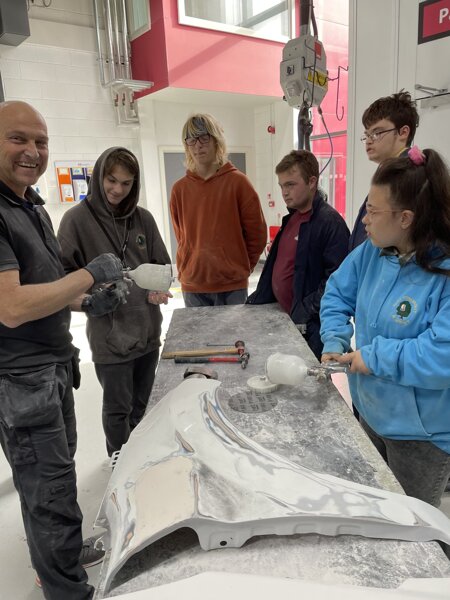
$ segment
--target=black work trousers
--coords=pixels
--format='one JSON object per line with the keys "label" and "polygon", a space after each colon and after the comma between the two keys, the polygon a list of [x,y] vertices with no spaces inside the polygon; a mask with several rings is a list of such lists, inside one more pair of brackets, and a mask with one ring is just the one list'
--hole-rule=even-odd
{"label": "black work trousers", "polygon": [[377,434],[360,416],[359,420],[361,425],[380,454],[392,471],[407,495],[420,499],[436,507],[440,506],[442,496],[450,476],[450,455],[429,441],[405,440],[396,440],[383,437]]}
{"label": "black work trousers", "polygon": [[32,563],[41,581],[44,595],[47,600],[87,600],[92,598],[94,590],[87,582],[87,574],[78,561],[82,546],[82,515],[77,502],[76,478],[74,460],[77,439],[72,382],[72,369],[70,364],[54,365],[32,372],[0,376],[0,441],[11,468],[15,485],[20,497],[23,520]]}
{"label": "black work trousers", "polygon": [[121,449],[122,445],[127,442],[131,432],[138,424],[144,416],[153,384],[159,356],[159,348],[133,360],[115,364],[104,364],[94,363],[97,377],[103,389],[103,400],[102,419],[108,456]]}

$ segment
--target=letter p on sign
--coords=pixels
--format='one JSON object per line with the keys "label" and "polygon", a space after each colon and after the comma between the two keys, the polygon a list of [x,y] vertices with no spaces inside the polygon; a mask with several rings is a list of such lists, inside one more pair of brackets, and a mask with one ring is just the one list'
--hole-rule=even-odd
{"label": "letter p on sign", "polygon": [[418,43],[420,44],[442,38],[450,35],[450,0],[425,0],[419,3],[419,20]]}

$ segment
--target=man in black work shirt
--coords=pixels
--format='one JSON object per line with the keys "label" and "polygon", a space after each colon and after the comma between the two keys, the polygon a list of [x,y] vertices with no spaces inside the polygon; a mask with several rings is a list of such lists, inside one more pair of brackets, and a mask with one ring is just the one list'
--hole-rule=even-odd
{"label": "man in black work shirt", "polygon": [[43,207],[43,201],[31,187],[46,170],[48,159],[48,135],[44,119],[34,108],[23,102],[5,102],[0,104],[0,441],[12,470],[15,486],[20,496],[24,525],[32,562],[40,580],[45,597],[51,600],[84,600],[92,598],[93,589],[87,582],[87,575],[79,561],[82,544],[81,528],[82,516],[76,500],[76,479],[73,459],[76,447],[76,427],[72,387],[73,379],[72,359],[74,352],[69,331],[70,308],[79,309],[85,292],[95,284],[122,278],[122,265],[114,255],[102,255],[78,271],[66,276],[59,257],[59,249],[49,217]]}

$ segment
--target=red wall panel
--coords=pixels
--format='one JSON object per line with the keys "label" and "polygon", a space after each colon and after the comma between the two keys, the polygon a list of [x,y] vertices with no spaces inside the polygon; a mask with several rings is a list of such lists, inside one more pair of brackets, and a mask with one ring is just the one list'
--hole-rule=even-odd
{"label": "red wall panel", "polygon": [[283,43],[276,42],[178,24],[177,0],[152,0],[151,5],[152,29],[132,42],[132,69],[134,78],[154,81],[155,85],[147,94],[168,86],[186,88],[280,97],[284,95],[279,84],[279,65],[282,55]]}
{"label": "red wall panel", "polygon": [[[153,81],[155,86],[141,95],[145,95],[169,86],[173,87],[274,97],[282,97],[283,93],[279,83],[279,65],[282,59],[283,43],[194,27],[179,24],[177,0],[151,0],[152,29],[132,42],[132,69],[134,78]],[[348,2],[344,0],[335,3],[333,17],[324,19],[325,12],[330,9],[324,0],[315,0],[319,34],[327,55],[327,66],[331,80],[338,75],[338,66],[348,67],[348,28],[343,11],[348,11]],[[322,104],[323,115],[330,132],[345,131],[347,126],[347,72],[341,71],[340,90],[337,98],[337,81],[330,81],[328,92]],[[341,214],[345,214],[346,135],[333,138],[336,177],[334,181],[335,205]],[[313,150],[318,156],[327,157],[331,151],[328,138],[313,142]],[[315,108],[313,109],[313,136],[327,133]]]}
{"label": "red wall panel", "polygon": [[167,58],[167,48],[163,6],[163,0],[152,0],[151,5],[151,30],[143,34],[131,42],[131,59],[133,78],[139,80],[151,81],[155,84],[151,89],[141,93],[140,97],[169,86]]}

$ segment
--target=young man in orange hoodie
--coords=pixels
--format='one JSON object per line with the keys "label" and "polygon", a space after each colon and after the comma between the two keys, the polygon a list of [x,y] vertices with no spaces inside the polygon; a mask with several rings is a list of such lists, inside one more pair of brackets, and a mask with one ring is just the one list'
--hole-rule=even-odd
{"label": "young man in orange hoodie", "polygon": [[171,215],[178,246],[176,260],[179,278],[186,307],[242,304],[247,298],[248,279],[266,244],[267,230],[265,221],[257,194],[247,177],[228,161],[223,129],[211,115],[197,114],[190,117],[184,125],[182,136],[185,149],[187,171],[185,176],[173,185],[170,202]]}

